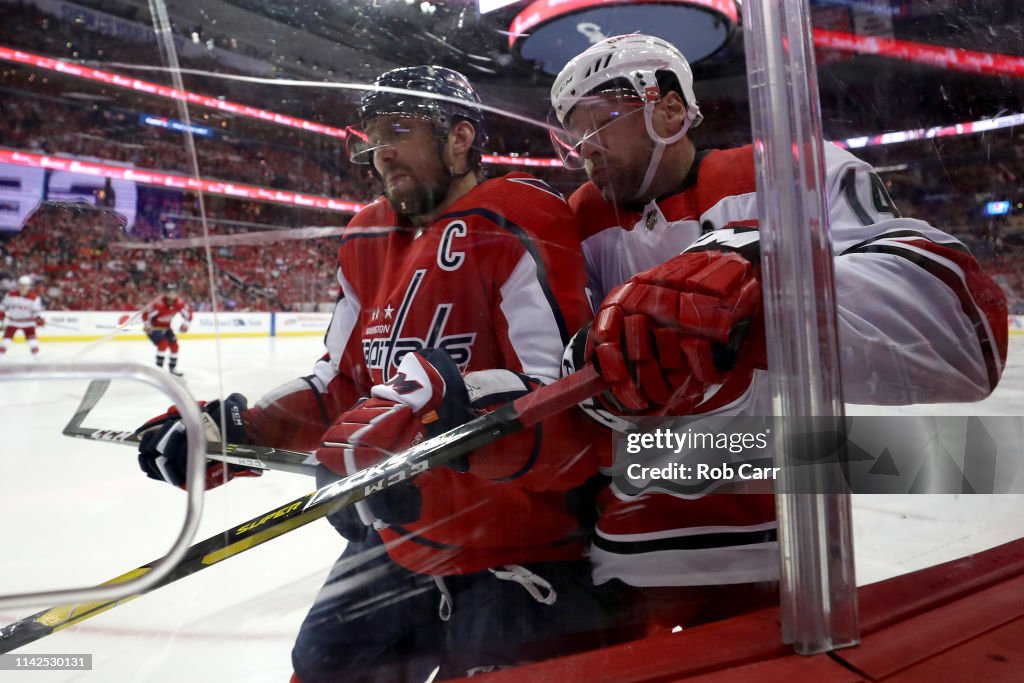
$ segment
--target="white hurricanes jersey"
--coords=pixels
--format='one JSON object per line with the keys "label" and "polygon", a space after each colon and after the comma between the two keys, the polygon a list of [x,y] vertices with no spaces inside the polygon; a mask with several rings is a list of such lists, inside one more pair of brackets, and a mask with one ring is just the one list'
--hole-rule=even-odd
{"label": "white hurricanes jersey", "polygon": [[0,302],[0,308],[5,314],[6,324],[15,328],[24,328],[36,326],[36,318],[41,315],[43,309],[41,299],[34,291],[22,296],[16,289],[8,292]]}
{"label": "white hurricanes jersey", "polygon": [[[832,145],[826,145],[827,185],[833,244],[843,386],[847,402],[881,405],[978,400],[990,394],[1001,373],[1006,353],[1005,300],[960,242],[920,220],[901,217],[869,164]],[[616,578],[637,586],[723,584],[777,579],[778,554],[776,545],[773,496],[756,495],[683,496],[665,493],[624,494],[613,485],[603,495],[592,556],[597,584]],[[752,147],[700,153],[681,193],[631,212],[606,202],[592,183],[585,184],[569,200],[585,231],[584,252],[590,287],[598,301],[627,280],[685,250],[721,243],[729,248],[756,238],[758,219]],[[698,410],[702,415],[770,415],[772,411],[767,371],[757,370],[740,382],[727,383]],[[615,463],[605,472],[614,476],[629,463]]]}

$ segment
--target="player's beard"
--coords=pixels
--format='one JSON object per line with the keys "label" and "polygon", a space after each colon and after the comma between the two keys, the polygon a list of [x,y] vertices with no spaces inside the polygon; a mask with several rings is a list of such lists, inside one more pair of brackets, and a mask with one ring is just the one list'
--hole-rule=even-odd
{"label": "player's beard", "polygon": [[[405,189],[397,189],[389,187],[386,183],[384,190],[386,198],[393,209],[400,216],[411,219],[431,213],[438,206],[443,202],[449,191],[452,181],[452,177],[450,173],[443,171],[435,174],[430,183],[417,179]],[[413,177],[410,173],[409,178]]]}
{"label": "player's beard", "polygon": [[586,161],[586,172],[588,177],[592,180],[606,200],[615,204],[629,204],[638,201],[637,193],[642,183],[653,149],[649,149],[642,156],[642,162],[619,161],[603,157]]}

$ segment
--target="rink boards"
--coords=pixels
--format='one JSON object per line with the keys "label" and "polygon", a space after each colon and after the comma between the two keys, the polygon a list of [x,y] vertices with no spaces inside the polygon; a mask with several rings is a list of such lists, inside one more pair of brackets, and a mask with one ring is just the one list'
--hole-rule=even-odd
{"label": "rink boards", "polygon": [[[177,332],[183,339],[308,336],[323,336],[332,314],[319,312],[195,312],[187,333]],[[47,325],[37,328],[37,336],[44,341],[90,341],[109,337],[118,341],[135,341],[145,339],[141,318],[135,311],[47,311],[42,314]],[[178,331],[182,321],[179,315],[174,321],[173,328]],[[23,341],[23,335],[17,335],[15,341]]]}
{"label": "rink boards", "polygon": [[[184,339],[309,336],[323,336],[331,318],[331,313],[315,312],[196,312],[187,333],[177,332]],[[117,341],[136,341],[144,338],[141,319],[133,311],[47,311],[42,314],[48,325],[37,328],[37,336],[43,341],[90,341],[110,336]],[[1024,335],[1024,315],[1010,315],[1009,320],[1009,335]],[[173,325],[176,331],[180,326],[181,320],[178,316]],[[24,341],[23,335],[17,335],[15,342]]]}

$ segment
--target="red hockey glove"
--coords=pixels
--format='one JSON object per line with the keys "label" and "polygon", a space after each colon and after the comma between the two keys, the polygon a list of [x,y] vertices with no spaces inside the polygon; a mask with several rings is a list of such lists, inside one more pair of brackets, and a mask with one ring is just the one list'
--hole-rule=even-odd
{"label": "red hockey glove", "polygon": [[[373,386],[370,396],[339,417],[323,436],[321,447],[316,453],[318,459],[330,470],[340,475],[351,475],[417,443],[461,424],[472,416],[466,387],[458,367],[446,352],[434,348],[420,353],[411,351],[403,357],[396,374],[387,384]],[[377,519],[389,524],[408,524],[419,518],[421,503],[419,491],[412,482],[390,487],[358,504],[357,509],[365,524]]]}
{"label": "red hockey glove", "polygon": [[37,327],[41,327],[45,326],[46,322],[44,318],[40,316],[36,316],[35,323]]}
{"label": "red hockey glove", "polygon": [[[135,433],[141,437],[138,460],[140,467],[150,478],[165,481],[180,488],[185,488],[186,478],[187,446],[186,431],[176,408],[172,406],[165,414],[153,418],[137,429]],[[228,443],[246,444],[246,431],[242,413],[248,407],[245,397],[239,394],[231,394],[222,403],[219,399],[209,403],[199,402],[203,410],[202,419],[208,442],[219,443],[223,441],[220,429],[223,408]],[[261,476],[262,471],[209,460],[207,464],[205,484],[207,490],[215,488],[237,476],[244,477]]]}
{"label": "red hockey glove", "polygon": [[189,328],[189,324],[188,322],[184,322],[180,325],[179,332],[182,333],[187,333],[187,332]]}
{"label": "red hockey glove", "polygon": [[[610,293],[599,309],[587,340],[586,359],[595,362],[601,374],[611,384],[611,395],[619,405],[614,407],[636,412],[671,405],[674,410],[686,412],[700,403],[708,387],[723,382],[725,372],[735,367],[737,347],[743,339],[747,327],[761,317],[761,292],[758,267],[736,252],[700,251],[681,254],[658,266],[639,274]],[[761,349],[743,351],[758,356],[749,362],[764,367],[763,335]]]}

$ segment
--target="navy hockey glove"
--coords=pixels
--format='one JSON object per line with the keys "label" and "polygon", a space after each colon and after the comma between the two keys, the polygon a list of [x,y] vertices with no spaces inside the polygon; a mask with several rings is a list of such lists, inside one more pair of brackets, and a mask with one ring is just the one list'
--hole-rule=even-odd
{"label": "navy hockey glove", "polygon": [[[140,439],[138,460],[141,468],[150,478],[163,481],[184,489],[186,480],[187,446],[186,431],[176,408],[172,406],[165,414],[152,418],[134,432]],[[220,429],[222,413],[225,421],[227,443],[241,444],[246,442],[246,428],[241,414],[247,407],[247,400],[241,394],[231,394],[222,403],[219,399],[209,403],[201,402],[203,426],[209,443],[223,443]],[[206,470],[205,489],[212,489],[238,476],[260,476],[263,471],[212,461],[208,461]]]}
{"label": "navy hockey glove", "polygon": [[[430,437],[456,427],[475,415],[470,409],[467,390],[458,366],[446,352],[434,348],[421,352],[410,352],[403,357],[396,374],[388,383],[374,386],[370,397],[362,400],[351,410],[341,415],[322,437],[322,443],[316,454],[321,463],[333,472],[344,476],[353,474]],[[377,520],[390,525],[410,524],[419,518],[422,501],[419,490],[412,481],[385,488],[355,505],[363,524],[370,524]]]}
{"label": "navy hockey glove", "polygon": [[[710,386],[724,382],[725,374],[742,361],[745,366],[765,367],[763,334],[746,335],[747,327],[763,328],[759,267],[738,253],[710,250],[684,253],[637,275],[610,293],[600,307],[587,339],[586,360],[594,363],[611,388],[605,398],[612,407],[629,412],[656,411],[665,406],[684,415],[699,404]],[[736,352],[742,341],[744,348]]]}

